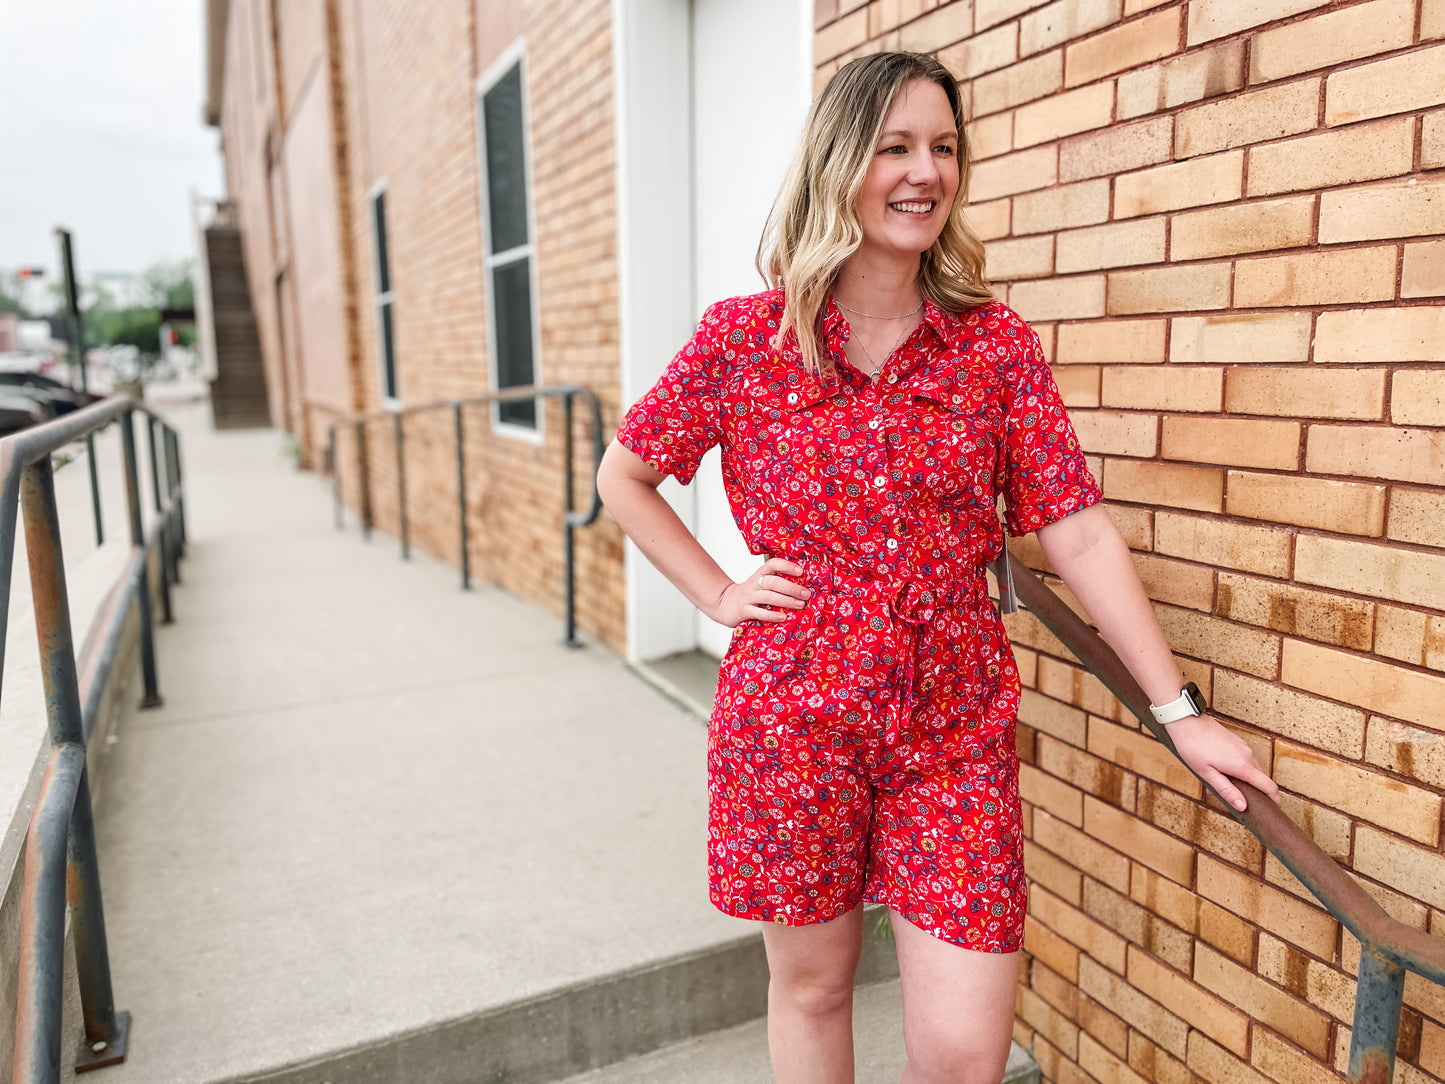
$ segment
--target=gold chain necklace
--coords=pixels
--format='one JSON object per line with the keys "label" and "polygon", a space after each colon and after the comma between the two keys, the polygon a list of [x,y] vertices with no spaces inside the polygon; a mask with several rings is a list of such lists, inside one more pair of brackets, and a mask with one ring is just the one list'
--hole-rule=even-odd
{"label": "gold chain necklace", "polygon": [[860,336],[849,341],[856,341],[858,345],[863,351],[870,365],[870,379],[877,381],[881,375],[885,364],[913,329],[909,328],[899,336],[885,356],[883,365],[879,363],[873,356]]}
{"label": "gold chain necklace", "polygon": [[842,308],[852,313],[872,319],[890,320],[894,321],[903,319],[913,316],[923,308],[924,303],[922,299],[914,309],[906,313],[895,316],[881,316],[864,312],[856,309],[842,302],[834,296],[833,300]]}
{"label": "gold chain necklace", "polygon": [[[875,381],[880,377],[885,363],[913,328],[909,328],[904,331],[885,355],[882,365],[873,356],[860,335],[856,340],[868,361],[871,369],[870,378]],[[894,316],[883,316],[864,312],[846,304],[834,296],[833,300],[839,307],[857,315],[871,319],[893,321],[907,319],[917,314],[923,308],[924,302],[922,298],[916,307],[908,312]]]}

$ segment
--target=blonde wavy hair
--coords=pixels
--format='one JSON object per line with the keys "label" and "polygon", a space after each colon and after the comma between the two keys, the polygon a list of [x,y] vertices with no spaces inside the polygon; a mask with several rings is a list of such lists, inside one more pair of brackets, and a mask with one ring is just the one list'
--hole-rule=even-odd
{"label": "blonde wavy hair", "polygon": [[944,90],[952,109],[958,136],[959,190],[940,236],[921,258],[918,285],[921,295],[948,311],[958,312],[994,298],[985,276],[984,247],[964,216],[971,156],[965,132],[966,121],[957,83],[947,68],[930,55],[897,52],[868,55],[847,63],[831,77],[811,107],[799,145],[768,218],[757,253],[757,268],[770,288],[785,288],[785,310],[774,344],[780,350],[790,332],[796,339],[807,371],[831,375],[833,366],[822,341],[822,313],[841,267],[864,240],[855,205],[888,113],[902,86],[918,78],[934,82]]}

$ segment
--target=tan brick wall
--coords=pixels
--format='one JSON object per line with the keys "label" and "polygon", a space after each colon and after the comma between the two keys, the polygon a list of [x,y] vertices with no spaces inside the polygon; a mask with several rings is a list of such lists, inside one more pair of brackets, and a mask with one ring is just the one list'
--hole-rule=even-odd
{"label": "tan brick wall", "polygon": [[[933,50],[960,78],[973,113],[975,221],[998,292],[1039,328],[1090,460],[1183,666],[1277,776],[1288,813],[1399,919],[1438,936],[1445,918],[1445,856],[1441,850],[1445,717],[1445,240],[1445,6],[1437,0],[872,0],[817,0],[817,83],[850,58],[882,47]],[[1026,687],[1019,731],[1032,896],[1015,1030],[1053,1082],[1290,1083],[1336,1079],[1347,1057],[1359,946],[1254,839],[1203,800],[1200,788],[1027,613],[1009,620]],[[1397,1080],[1445,1081],[1445,990],[1411,978]],[[1038,545],[1023,539],[1017,551],[1041,567]]]}
{"label": "tan brick wall", "polygon": [[[232,164],[231,132],[264,131],[269,123],[282,140],[292,113],[314,80],[330,80],[341,295],[333,301],[345,332],[326,349],[326,379],[311,371],[291,410],[272,412],[300,437],[310,463],[321,465],[329,426],[344,414],[337,404],[349,399],[351,410],[374,411],[381,406],[369,191],[386,182],[395,349],[401,398],[406,407],[486,393],[489,386],[479,199],[480,165],[476,133],[475,79],[490,58],[477,57],[478,23],[495,6],[482,0],[432,0],[428,4],[310,0],[282,6],[265,113],[246,100],[228,117],[228,172],[242,191],[247,236],[259,234],[268,197],[249,152]],[[619,374],[612,137],[610,5],[604,0],[562,5],[537,1],[519,7],[527,51],[536,253],[542,333],[539,376],[543,384],[582,383],[599,393],[609,433],[618,415]],[[494,434],[486,407],[467,407],[464,428],[471,569],[476,579],[493,582],[554,613],[562,614],[562,410],[550,402],[541,444]],[[460,541],[453,418],[449,411],[407,415],[404,432],[407,519],[412,547],[458,565]],[[623,647],[625,625],[621,535],[607,518],[576,535],[578,625],[615,648]],[[366,424],[370,501],[376,529],[395,536],[400,527],[394,429],[390,417]],[[252,270],[253,296],[264,329],[276,326],[274,278],[277,253],[262,252],[263,276]],[[358,449],[348,428],[338,436],[337,461],[347,505],[360,509]],[[590,462],[582,439],[574,466],[577,502],[588,499]],[[267,361],[281,372],[279,329]],[[285,362],[292,370],[309,365],[304,351]],[[330,391],[343,366],[345,395]],[[576,433],[585,437],[585,414],[579,410]],[[284,118],[273,103],[278,94],[286,103]],[[292,214],[298,232],[307,216]]]}

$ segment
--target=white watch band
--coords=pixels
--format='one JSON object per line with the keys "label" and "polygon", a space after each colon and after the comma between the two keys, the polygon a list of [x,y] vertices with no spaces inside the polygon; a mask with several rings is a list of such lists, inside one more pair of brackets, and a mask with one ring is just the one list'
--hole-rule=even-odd
{"label": "white watch band", "polygon": [[1195,684],[1191,682],[1187,684],[1176,699],[1160,706],[1150,705],[1150,709],[1156,721],[1162,725],[1188,717],[1202,715],[1204,708],[1203,698]]}

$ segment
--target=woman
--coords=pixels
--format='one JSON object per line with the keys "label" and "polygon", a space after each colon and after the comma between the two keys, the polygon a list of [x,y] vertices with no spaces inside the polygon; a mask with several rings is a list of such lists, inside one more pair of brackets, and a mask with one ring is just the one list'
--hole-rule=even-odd
{"label": "woman", "polygon": [[[852,1082],[851,1000],[864,899],[888,905],[902,974],[907,1084],[998,1082],[1007,1056],[1025,908],[1014,727],[1020,680],[982,569],[1004,544],[995,502],[1001,493],[1011,534],[1037,531],[1044,553],[1161,712],[1181,756],[1229,802],[1245,807],[1231,776],[1278,795],[1244,743],[1198,709],[1187,693],[1121,540],[1104,511],[1033,331],[990,293],[983,276],[983,248],[962,214],[969,159],[958,87],[945,68],[929,56],[879,53],[845,65],[819,95],[760,248],[759,265],[774,290],[716,304],[656,386],[627,414],[597,478],[609,511],[645,554],[704,614],[736,630],[723,665],[709,736],[710,898],[724,912],[762,921],[770,970],[769,1035],[774,1071],[782,1084]],[[689,482],[704,451],[720,442],[728,500],[760,567],[742,582],[730,581],[656,492],[667,473]]]}

